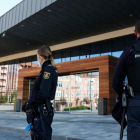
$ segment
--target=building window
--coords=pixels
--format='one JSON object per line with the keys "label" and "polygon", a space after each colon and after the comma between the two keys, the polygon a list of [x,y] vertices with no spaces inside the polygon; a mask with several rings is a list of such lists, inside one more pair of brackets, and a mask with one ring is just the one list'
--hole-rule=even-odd
{"label": "building window", "polygon": [[95,90],[94,86],[88,86],[88,90]]}
{"label": "building window", "polygon": [[80,59],[84,59],[89,58],[89,44],[85,44],[80,46],[80,51],[79,49],[80,53]]}
{"label": "building window", "polygon": [[68,84],[66,84],[66,89],[68,89]]}
{"label": "building window", "polygon": [[7,70],[7,68],[5,67],[1,67],[1,70]]}
{"label": "building window", "polygon": [[1,76],[6,76],[6,73],[1,73]]}
{"label": "building window", "polygon": [[58,90],[56,91],[56,95],[54,96],[58,97],[62,97],[63,93],[62,95],[62,91]]}
{"label": "building window", "polygon": [[2,88],[6,86],[0,85],[0,88]]}
{"label": "building window", "polygon": [[76,89],[81,89],[81,85],[77,84],[76,85]]}
{"label": "building window", "polygon": [[88,97],[90,98],[90,96],[93,97],[93,94],[92,93],[88,93]]}
{"label": "building window", "polygon": [[71,61],[75,60],[79,60],[79,47],[80,46],[71,48]]}
{"label": "building window", "polygon": [[101,55],[111,55],[112,48],[111,44],[111,40],[104,40],[106,41],[101,41],[100,43],[101,47],[100,45],[100,51]]}
{"label": "building window", "polygon": [[71,75],[71,79],[73,82],[74,79]]}
{"label": "building window", "polygon": [[81,93],[82,92],[78,91],[76,93],[76,97],[80,97]]}
{"label": "building window", "polygon": [[6,82],[6,79],[0,79],[0,82]]}
{"label": "building window", "polygon": [[62,50],[62,62],[65,62],[70,61],[70,48]]}
{"label": "building window", "polygon": [[76,76],[76,80],[77,82],[81,82],[81,77],[77,75]]}
{"label": "building window", "polygon": [[57,85],[58,87],[62,87],[62,82],[60,82],[58,81]]}
{"label": "building window", "polygon": [[112,52],[112,56],[117,57],[119,58],[121,55],[123,51],[118,51],[116,52]]}
{"label": "building window", "polygon": [[91,81],[91,83],[95,83],[95,78],[89,78],[88,80],[89,84]]}
{"label": "building window", "polygon": [[100,56],[100,43],[98,42],[94,43],[91,43],[89,47],[91,47],[89,49],[90,53],[90,57],[95,57]]}

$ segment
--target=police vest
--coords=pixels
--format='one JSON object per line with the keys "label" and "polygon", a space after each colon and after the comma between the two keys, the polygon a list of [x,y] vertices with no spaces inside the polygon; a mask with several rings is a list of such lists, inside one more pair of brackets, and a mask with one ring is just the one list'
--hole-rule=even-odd
{"label": "police vest", "polygon": [[132,51],[132,64],[129,68],[128,66],[127,70],[128,84],[133,87],[133,89],[137,91],[137,90],[140,91],[140,45],[136,43],[134,44],[133,45],[134,49]]}

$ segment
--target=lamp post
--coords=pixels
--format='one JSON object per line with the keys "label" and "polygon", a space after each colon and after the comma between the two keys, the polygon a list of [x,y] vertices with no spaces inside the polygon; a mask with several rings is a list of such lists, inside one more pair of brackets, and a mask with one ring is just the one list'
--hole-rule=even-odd
{"label": "lamp post", "polygon": [[91,82],[94,82],[92,81],[91,80],[90,78],[90,107],[92,112],[92,106],[91,93]]}

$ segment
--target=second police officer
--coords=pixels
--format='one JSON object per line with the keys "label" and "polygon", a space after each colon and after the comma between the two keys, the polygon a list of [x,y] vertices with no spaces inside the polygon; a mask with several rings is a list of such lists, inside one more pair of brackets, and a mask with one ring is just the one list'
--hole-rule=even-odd
{"label": "second police officer", "polygon": [[134,44],[131,45],[131,46],[124,50],[119,59],[114,73],[113,81],[112,85],[119,97],[121,100],[121,98],[123,91],[123,82],[126,76],[128,77],[128,84],[133,88],[134,94],[134,98],[131,98],[129,101],[127,109],[127,140],[140,140],[140,18],[138,18],[135,24],[135,28],[134,32],[137,38]]}

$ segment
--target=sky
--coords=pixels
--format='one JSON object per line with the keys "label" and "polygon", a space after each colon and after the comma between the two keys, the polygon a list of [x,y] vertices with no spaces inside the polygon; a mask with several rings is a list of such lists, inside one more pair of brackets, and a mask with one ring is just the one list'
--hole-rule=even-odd
{"label": "sky", "polygon": [[3,15],[15,6],[23,0],[0,0],[0,17]]}

